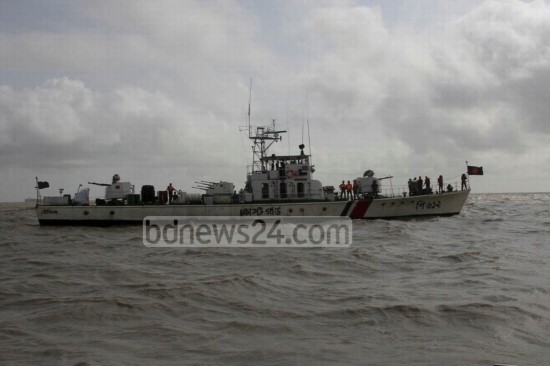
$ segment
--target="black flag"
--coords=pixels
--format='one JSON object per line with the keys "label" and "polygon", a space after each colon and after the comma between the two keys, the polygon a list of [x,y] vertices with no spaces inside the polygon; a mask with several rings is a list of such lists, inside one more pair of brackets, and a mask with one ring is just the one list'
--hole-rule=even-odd
{"label": "black flag", "polygon": [[48,188],[49,187],[49,183],[46,181],[37,181],[37,188],[40,189]]}

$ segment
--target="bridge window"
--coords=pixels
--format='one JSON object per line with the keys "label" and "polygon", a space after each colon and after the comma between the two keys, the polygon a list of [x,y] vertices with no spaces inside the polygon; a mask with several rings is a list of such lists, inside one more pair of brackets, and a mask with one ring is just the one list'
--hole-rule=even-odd
{"label": "bridge window", "polygon": [[297,184],[297,195],[299,198],[303,198],[304,196],[304,183],[300,182],[298,183]]}
{"label": "bridge window", "polygon": [[262,183],[261,189],[262,193],[262,199],[269,198],[269,187],[268,183]]}
{"label": "bridge window", "polygon": [[287,198],[287,187],[286,183],[282,182],[284,183],[280,183],[280,198],[283,199]]}

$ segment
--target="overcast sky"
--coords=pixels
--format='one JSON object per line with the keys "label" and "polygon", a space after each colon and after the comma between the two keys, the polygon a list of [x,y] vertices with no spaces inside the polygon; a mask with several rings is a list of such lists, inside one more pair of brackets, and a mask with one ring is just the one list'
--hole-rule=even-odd
{"label": "overcast sky", "polygon": [[[550,2],[509,0],[281,1],[36,1],[0,1],[0,201],[18,201],[34,195],[35,175],[52,186],[41,193],[54,196],[60,187],[73,194],[81,182],[109,182],[115,172],[138,187],[149,183],[162,190],[170,183],[190,193],[195,180],[232,181],[242,189],[251,155],[250,143],[238,127],[246,125],[250,82],[252,78],[252,124],[260,125],[275,123],[290,132],[272,151],[280,154],[297,153],[305,121],[309,118],[311,147],[317,178],[325,185],[337,185],[341,179],[351,179],[372,168],[378,175],[392,174],[395,187],[418,175],[454,179],[465,171],[465,161],[485,168],[485,177],[471,177],[473,192],[550,191]],[[93,195],[100,195],[103,189],[93,188]]]}

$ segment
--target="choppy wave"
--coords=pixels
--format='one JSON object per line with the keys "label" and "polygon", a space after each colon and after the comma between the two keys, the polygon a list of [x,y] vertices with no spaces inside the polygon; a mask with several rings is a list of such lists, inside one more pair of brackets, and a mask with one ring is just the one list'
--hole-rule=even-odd
{"label": "choppy wave", "polygon": [[0,364],[114,365],[246,364],[467,365],[490,365],[494,364],[541,365],[550,361],[550,248],[548,241],[550,224],[550,194],[472,194],[459,217],[396,221],[354,221],[354,245],[346,249],[153,249],[142,246],[141,228],[56,228],[39,226],[32,209],[11,204],[0,207]]}

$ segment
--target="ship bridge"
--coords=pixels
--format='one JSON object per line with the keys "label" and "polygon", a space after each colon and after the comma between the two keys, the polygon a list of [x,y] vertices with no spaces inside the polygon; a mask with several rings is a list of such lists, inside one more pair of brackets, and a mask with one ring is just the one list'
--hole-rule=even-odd
{"label": "ship bridge", "polygon": [[247,173],[245,192],[248,201],[309,200],[325,200],[325,195],[320,182],[312,179],[313,167],[311,163],[311,156],[304,153],[305,144],[299,145],[300,153],[295,155],[284,155],[268,154],[268,150],[272,144],[282,140],[281,135],[287,131],[276,130],[273,122],[273,126],[265,127],[256,127],[255,133],[249,127],[249,138],[254,142],[253,149],[253,162],[251,172]]}

